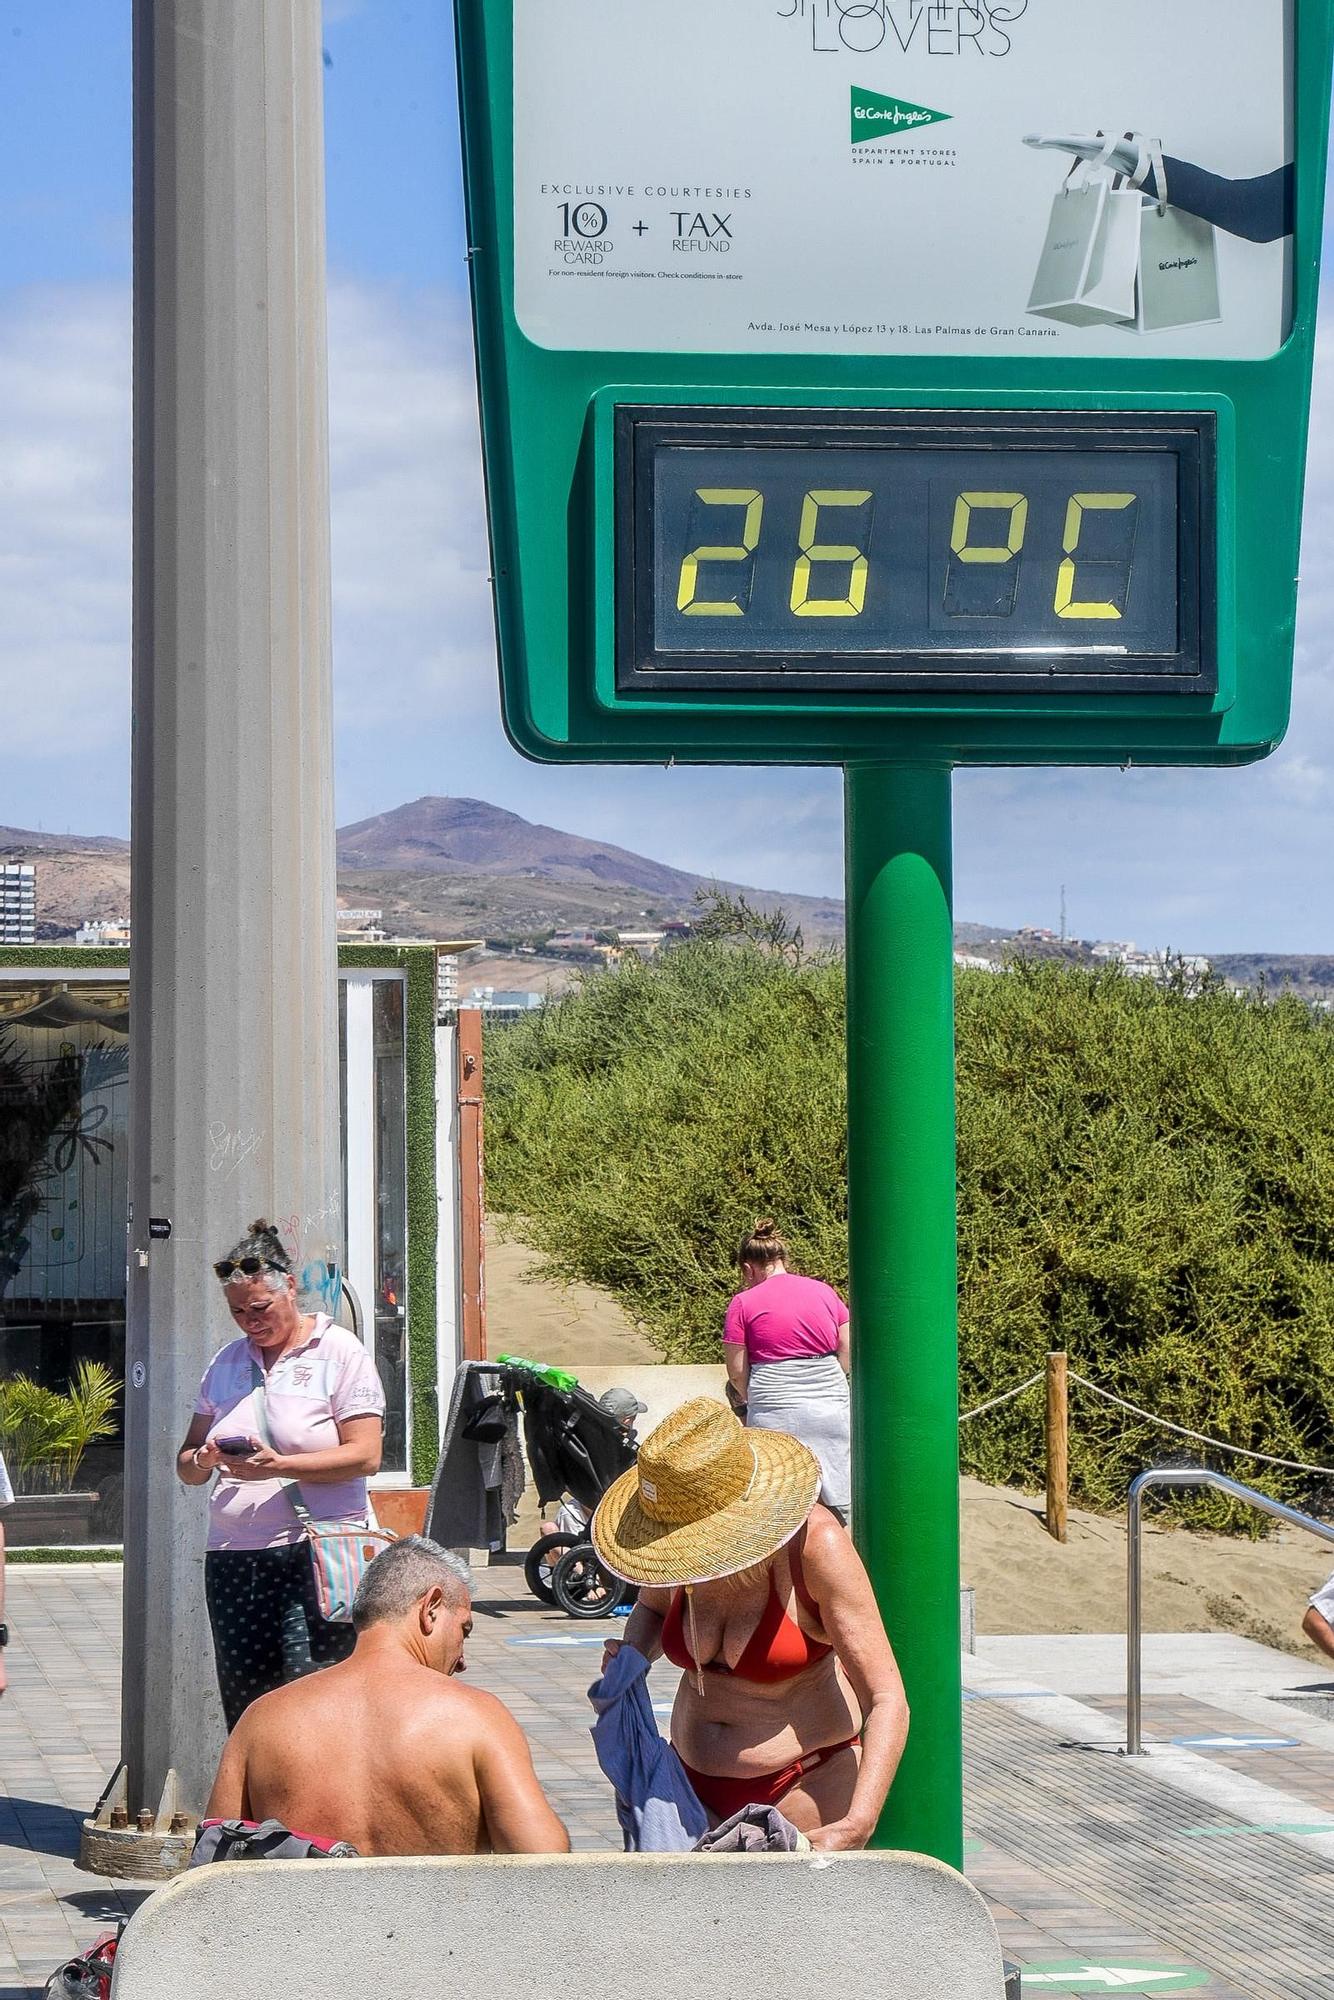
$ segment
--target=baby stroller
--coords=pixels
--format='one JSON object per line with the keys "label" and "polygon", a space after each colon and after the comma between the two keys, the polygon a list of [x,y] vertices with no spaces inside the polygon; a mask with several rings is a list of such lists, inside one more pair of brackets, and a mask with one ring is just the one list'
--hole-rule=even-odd
{"label": "baby stroller", "polygon": [[646,1407],[627,1390],[610,1390],[600,1401],[563,1372],[505,1359],[501,1364],[523,1412],[524,1441],[539,1501],[544,1508],[559,1502],[556,1528],[540,1535],[525,1557],[525,1581],[536,1598],[580,1619],[608,1616],[633,1598],[634,1591],[601,1567],[586,1527],[604,1491],[637,1460],[637,1447],[632,1418]]}

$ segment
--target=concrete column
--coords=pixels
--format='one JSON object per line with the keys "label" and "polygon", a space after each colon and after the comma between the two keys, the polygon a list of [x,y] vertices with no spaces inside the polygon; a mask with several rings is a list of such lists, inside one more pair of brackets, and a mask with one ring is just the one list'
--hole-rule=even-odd
{"label": "concrete column", "polygon": [[332,777],[322,78],[320,0],[134,0],[135,144],[132,1119],[130,1176],[123,1738],[131,1811],[156,1804],[168,1768],[177,1770],[187,1808],[203,1804],[223,1735],[202,1586],[206,1493],[178,1483],[172,1464],[207,1357],[234,1332],[210,1266],[261,1213],[280,1224],[317,1304],[328,1266],[342,1258]]}

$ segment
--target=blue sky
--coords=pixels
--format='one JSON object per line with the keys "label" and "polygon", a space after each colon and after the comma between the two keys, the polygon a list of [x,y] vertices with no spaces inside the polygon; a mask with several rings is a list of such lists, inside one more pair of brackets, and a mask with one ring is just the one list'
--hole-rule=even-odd
{"label": "blue sky", "polygon": [[[496,697],[466,291],[448,0],[326,0],[326,43],[338,808],[344,823],[429,792],[468,794],[701,871],[779,889],[836,893],[841,881],[841,782],[832,771],[558,770],[524,764],[503,740]],[[0,0],[0,650],[0,824],[124,833],[128,822],[129,557],[130,8],[127,0]],[[956,779],[957,912],[963,919],[1056,924],[1064,882],[1072,932],[1188,949],[1334,951],[1329,858],[1334,808],[1334,343],[1317,375],[1294,723],[1287,744],[1268,763],[1244,772],[975,772]]]}

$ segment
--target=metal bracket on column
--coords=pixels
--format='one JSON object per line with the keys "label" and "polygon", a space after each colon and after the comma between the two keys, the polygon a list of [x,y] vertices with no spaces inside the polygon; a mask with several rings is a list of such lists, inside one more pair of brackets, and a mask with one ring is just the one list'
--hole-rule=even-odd
{"label": "metal bracket on column", "polygon": [[146,1807],[139,1811],[135,1825],[129,1824],[127,1767],[121,1763],[105,1789],[92,1816],[83,1821],[77,1865],[83,1871],[104,1877],[153,1882],[168,1880],[186,1869],[195,1839],[197,1827],[179,1807],[176,1770],[168,1772],[156,1814]]}

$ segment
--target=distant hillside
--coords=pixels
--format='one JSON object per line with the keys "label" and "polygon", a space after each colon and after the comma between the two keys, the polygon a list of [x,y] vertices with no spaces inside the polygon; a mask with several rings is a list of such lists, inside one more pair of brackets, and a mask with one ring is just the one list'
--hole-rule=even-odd
{"label": "distant hillside", "polygon": [[1334,1000],[1334,955],[1290,955],[1254,953],[1216,955],[1211,960],[1214,970],[1223,977],[1243,986],[1256,987],[1262,983],[1271,995],[1287,990],[1309,999]]}
{"label": "distant hillside", "polygon": [[[338,831],[338,887],[346,905],[381,908],[391,935],[434,938],[475,937],[505,943],[556,930],[640,928],[691,914],[696,893],[709,879],[617,847],[526,820],[515,813],[469,798],[425,797]],[[86,919],[121,919],[129,913],[129,845],[115,837],[58,835],[0,826],[0,857],[32,860],[38,867],[39,935],[50,939],[69,935]],[[1220,975],[1241,985],[1291,990],[1309,998],[1334,999],[1334,956],[1251,953],[1219,955],[1212,962]],[[1028,939],[1002,926],[960,921],[954,929],[958,949],[999,960],[1015,952],[1077,964],[1092,962],[1087,942]],[[727,882],[720,885],[768,909],[780,904],[813,947],[842,942],[843,903]]]}
{"label": "distant hillside", "polygon": [[471,798],[424,797],[385,814],[339,829],[338,842],[339,869],[414,876],[425,874],[504,876],[636,889],[662,902],[690,901],[701,878],[616,847],[529,822],[514,813]]}
{"label": "distant hillside", "polygon": [[[476,799],[426,798],[339,830],[339,891],[348,905],[382,908],[386,928],[393,936],[514,940],[553,930],[639,927],[689,915],[703,878],[625,850],[541,825]],[[44,937],[69,936],[85,918],[124,918],[129,912],[129,843],[108,837],[56,836],[0,827],[0,855],[37,863],[39,933]],[[749,898],[768,907],[780,902],[814,945],[842,938],[841,902],[747,888]]]}
{"label": "distant hillside", "polygon": [[[427,797],[339,831],[339,885],[350,902],[382,908],[390,933],[439,937],[458,936],[516,939],[553,929],[632,928],[690,915],[696,892],[708,879],[618,848],[528,821],[513,813],[474,799]],[[780,902],[815,945],[842,939],[842,904],[837,900],[795,896],[781,891],[746,889],[745,894],[769,907]]]}
{"label": "distant hillside", "polygon": [[86,919],[119,920],[128,915],[130,899],[130,852],[128,842],[111,836],[60,835],[0,826],[0,859],[33,862],[37,871],[38,937],[45,942],[67,937]]}
{"label": "distant hillside", "polygon": [[72,854],[93,853],[129,857],[129,844],[125,840],[110,836],[82,836],[70,834],[48,834],[43,832],[0,826],[0,854],[7,859],[35,858],[49,854]]}

